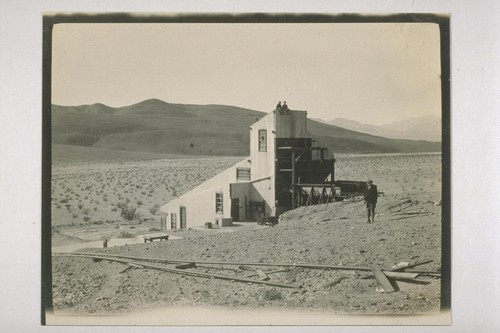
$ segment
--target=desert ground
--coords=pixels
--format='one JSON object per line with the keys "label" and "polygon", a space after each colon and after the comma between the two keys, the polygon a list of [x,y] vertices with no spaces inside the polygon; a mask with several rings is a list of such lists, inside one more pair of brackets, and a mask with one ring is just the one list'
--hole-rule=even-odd
{"label": "desert ground", "polygon": [[[52,248],[54,253],[81,252],[190,261],[232,262],[269,264],[280,263],[289,265],[283,267],[240,265],[200,264],[186,270],[253,279],[256,283],[183,275],[126,265],[122,263],[81,257],[52,256],[52,268],[54,313],[58,315],[105,314],[123,314],[164,308],[187,307],[192,308],[253,309],[319,311],[337,314],[438,314],[440,306],[441,232],[441,154],[420,154],[338,155],[335,178],[343,180],[373,180],[380,193],[375,224],[367,224],[364,204],[361,198],[296,209],[283,214],[275,226],[258,225],[254,222],[239,222],[230,227],[169,231],[170,240],[143,244],[143,235],[159,232],[160,222],[158,207],[239,161],[241,157],[170,159],[128,162],[65,163],[54,161],[52,180]],[[392,281],[396,292],[384,292],[370,271],[300,267],[302,264],[370,267],[376,265],[385,270],[425,261],[429,262],[412,270],[420,272],[416,278]],[[268,273],[269,280],[289,287],[260,284],[256,268]],[[134,208],[137,214],[129,221],[119,214],[122,207]],[[109,239],[107,248],[102,248],[102,239]]]}

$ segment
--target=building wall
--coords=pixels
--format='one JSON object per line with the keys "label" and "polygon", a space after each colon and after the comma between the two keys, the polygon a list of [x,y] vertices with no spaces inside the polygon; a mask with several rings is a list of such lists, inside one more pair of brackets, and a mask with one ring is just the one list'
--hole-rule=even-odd
{"label": "building wall", "polygon": [[[251,180],[254,181],[267,177],[274,176],[274,166],[275,146],[274,142],[275,134],[275,113],[271,112],[252,125],[250,128],[250,144],[251,174]],[[266,151],[259,151],[259,130],[267,130],[267,147]]]}
{"label": "building wall", "polygon": [[261,217],[274,215],[276,207],[275,202],[275,184],[274,177],[267,178],[252,182],[250,188],[250,196],[252,201],[265,201],[265,210]]}
{"label": "building wall", "polygon": [[[208,180],[192,190],[182,195],[178,198],[161,207],[160,210],[167,218],[167,229],[171,229],[171,213],[177,214],[177,228],[180,229],[180,207],[186,207],[186,227],[188,228],[204,226],[206,222],[210,222],[214,223],[222,218],[227,218],[231,217],[231,205],[230,184],[236,182],[236,169],[239,167],[251,167],[247,157],[245,159],[228,169]],[[216,212],[216,193],[222,193],[223,199],[223,210],[222,214]]]}
{"label": "building wall", "polygon": [[290,114],[282,114],[276,113],[276,138],[311,138],[306,126],[307,122],[307,111],[290,111]]}
{"label": "building wall", "polygon": [[239,220],[244,221],[252,218],[246,213],[249,205],[249,201],[251,200],[250,189],[250,183],[246,183],[236,183],[230,184],[230,195],[231,199],[235,198],[239,198],[239,216],[240,216]]}
{"label": "building wall", "polygon": [[[245,196],[248,201],[261,202],[265,201],[264,209],[257,215],[268,216],[276,214],[275,179],[276,138],[310,138],[306,127],[307,111],[291,111],[285,115],[273,112],[266,115],[250,127],[250,158],[246,158],[230,168],[203,183],[197,187],[165,205],[160,210],[166,217],[167,230],[171,228],[171,213],[176,214],[177,220],[176,228],[181,228],[180,213],[181,207],[186,207],[186,227],[188,228],[204,226],[206,222],[217,223],[221,218],[231,218],[231,198],[240,198],[239,208],[240,220],[245,219]],[[250,181],[237,180],[236,171],[237,167],[245,167],[250,168]],[[266,130],[266,151],[259,151],[259,130]],[[223,213],[216,212],[216,193],[222,193],[223,199]],[[249,216],[249,219],[256,216]]]}

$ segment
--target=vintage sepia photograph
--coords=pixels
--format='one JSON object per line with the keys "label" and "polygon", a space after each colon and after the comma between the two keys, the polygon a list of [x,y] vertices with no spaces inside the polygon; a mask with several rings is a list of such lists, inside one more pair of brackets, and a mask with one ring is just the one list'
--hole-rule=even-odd
{"label": "vintage sepia photograph", "polygon": [[450,325],[451,312],[449,15],[426,14],[208,14],[64,14],[44,14],[43,79],[42,318],[44,325],[234,325]]}

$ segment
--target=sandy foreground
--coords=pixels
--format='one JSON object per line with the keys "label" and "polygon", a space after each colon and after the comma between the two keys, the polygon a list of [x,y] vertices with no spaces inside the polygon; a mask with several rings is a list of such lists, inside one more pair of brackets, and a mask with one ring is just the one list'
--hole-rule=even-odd
{"label": "sandy foreground", "polygon": [[[235,262],[241,265],[200,264],[185,270],[253,279],[255,283],[185,275],[137,267],[105,260],[97,261],[87,258],[54,256],[52,264],[54,313],[48,313],[48,324],[65,324],[214,325],[262,325],[383,324],[447,324],[450,316],[440,311],[441,285],[441,205],[439,156],[432,155],[427,157],[417,156],[419,173],[411,183],[403,179],[414,177],[413,162],[405,157],[409,167],[392,168],[393,172],[377,169],[379,191],[385,192],[379,198],[376,222],[367,225],[364,205],[361,199],[299,208],[284,214],[276,226],[261,226],[253,222],[240,222],[231,227],[216,229],[195,229],[169,232],[170,240],[143,244],[141,235],[146,233],[158,222],[153,218],[136,225],[134,237],[123,240],[112,238],[107,249],[103,249],[99,231],[103,233],[131,227],[125,224],[107,223],[89,226],[84,225],[60,226],[53,235],[53,252],[80,251],[127,256],[210,262]],[[304,268],[301,264],[371,267],[375,265],[384,270],[425,261],[431,261],[409,270],[422,272],[413,279],[391,281],[396,291],[387,294],[369,271],[359,270]],[[268,272],[269,281],[293,287],[262,285],[256,269]],[[345,159],[362,170],[364,163],[375,163],[371,161]],[[287,266],[253,266],[248,263],[283,264]],[[83,238],[84,229],[97,229]]]}

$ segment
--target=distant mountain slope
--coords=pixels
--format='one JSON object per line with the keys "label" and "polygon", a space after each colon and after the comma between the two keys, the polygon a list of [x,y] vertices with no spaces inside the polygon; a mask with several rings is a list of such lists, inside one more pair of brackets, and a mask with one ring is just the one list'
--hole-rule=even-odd
{"label": "distant mountain slope", "polygon": [[[52,142],[57,144],[126,151],[133,151],[166,154],[208,155],[231,155],[240,156],[249,154],[249,126],[267,113],[232,106],[218,105],[196,105],[167,103],[156,99],[151,99],[130,106],[115,108],[100,104],[76,106],[52,106]],[[421,152],[440,151],[440,144],[422,141],[394,140],[361,133],[311,120],[308,120],[308,129],[325,146],[335,153]]]}
{"label": "distant mountain slope", "polygon": [[325,123],[355,131],[388,138],[399,139],[418,140],[437,141],[441,141],[441,118],[439,117],[428,115],[430,116],[415,117],[379,126],[366,124],[342,118],[337,118]]}

